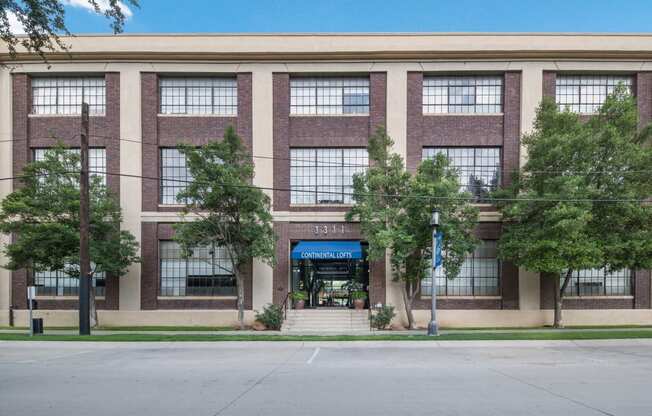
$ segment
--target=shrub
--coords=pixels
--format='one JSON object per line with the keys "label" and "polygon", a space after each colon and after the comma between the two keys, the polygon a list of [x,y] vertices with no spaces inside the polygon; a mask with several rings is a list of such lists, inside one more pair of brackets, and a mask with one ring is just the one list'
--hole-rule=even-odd
{"label": "shrub", "polygon": [[364,300],[367,299],[367,292],[360,290],[356,290],[351,293],[351,297],[354,299],[360,299]]}
{"label": "shrub", "polygon": [[371,317],[371,325],[375,328],[381,330],[386,328],[391,322],[395,315],[396,315],[394,311],[394,307],[389,305],[384,305],[373,315]]}
{"label": "shrub", "polygon": [[256,320],[263,324],[267,329],[274,330],[280,330],[283,320],[283,309],[280,305],[270,304],[262,308],[264,310],[261,312],[256,312]]}
{"label": "shrub", "polygon": [[290,294],[290,298],[294,301],[301,301],[301,300],[305,301],[307,298],[307,293],[303,291],[296,291],[298,292],[293,292]]}

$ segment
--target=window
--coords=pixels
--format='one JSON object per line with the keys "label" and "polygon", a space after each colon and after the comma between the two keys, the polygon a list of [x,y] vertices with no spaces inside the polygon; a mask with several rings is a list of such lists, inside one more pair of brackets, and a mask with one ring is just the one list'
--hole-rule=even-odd
{"label": "window", "polygon": [[425,77],[423,81],[423,114],[452,113],[502,113],[502,92],[503,78],[499,76],[437,76],[435,77]]}
{"label": "window", "polygon": [[[633,274],[631,270],[620,270],[609,273],[604,269],[587,269],[574,272],[564,293],[567,296],[627,296],[632,294],[632,280]],[[561,284],[563,284],[564,275],[561,278]]]}
{"label": "window", "polygon": [[215,245],[194,248],[190,257],[184,258],[180,245],[172,241],[160,241],[160,296],[236,296],[236,283],[232,265],[224,248]]}
{"label": "window", "polygon": [[301,148],[293,148],[291,152],[291,170],[290,174],[291,190],[291,204],[352,204],[353,174],[364,172],[368,165],[368,155],[366,149],[321,148],[317,149]]}
{"label": "window", "polygon": [[431,148],[423,148],[422,155],[423,160],[435,158],[437,154],[441,153],[447,157],[451,165],[457,169],[461,185],[463,190],[469,192],[479,201],[487,198],[490,192],[496,189],[500,182],[501,170],[500,148],[487,148],[447,147],[435,147]]}
{"label": "window", "polygon": [[297,115],[327,115],[350,114],[369,114],[369,79],[357,77],[340,78],[291,78],[290,83],[290,113]]}
{"label": "window", "polygon": [[237,116],[237,80],[233,78],[160,78],[160,114],[207,114],[223,116]]}
{"label": "window", "polygon": [[[461,267],[459,275],[453,279],[446,279],[444,267],[438,267],[435,275],[437,286],[437,296],[498,296],[500,293],[499,278],[500,274],[500,265],[497,256],[497,245],[496,241],[490,240],[484,240],[476,248],[472,254],[468,255]],[[421,287],[422,295],[430,296],[432,293],[432,278],[428,277],[421,280]],[[428,268],[427,275],[432,276],[432,268]]]}
{"label": "window", "polygon": [[[79,279],[76,277],[71,277],[62,270],[56,271],[35,272],[34,275],[37,296],[78,296],[79,292]],[[106,281],[104,272],[99,272],[94,274],[92,281],[92,285],[95,290],[95,296],[105,296],[105,287]]]}
{"label": "window", "polygon": [[89,115],[105,115],[106,92],[105,79],[101,77],[54,77],[42,78],[36,77],[31,80],[32,88],[32,113],[46,115],[74,115],[81,114],[81,105],[83,101],[89,103]]}
{"label": "window", "polygon": [[192,177],[186,165],[186,157],[177,148],[160,148],[161,156],[161,171],[160,194],[160,200],[161,204],[172,204],[187,203],[187,201],[177,201],[177,194],[184,191],[191,180],[192,182]]}
{"label": "window", "polygon": [[[101,178],[103,183],[106,184],[106,150],[103,148],[89,148],[89,169],[91,173],[91,176],[97,176]],[[44,148],[33,149],[33,161],[41,161],[45,159],[45,154],[50,149]],[[80,149],[75,148],[73,149],[66,149],[66,151],[73,152],[79,155]]]}
{"label": "window", "polygon": [[632,83],[632,78],[628,76],[616,75],[557,75],[556,80],[556,103],[562,111],[567,108],[571,111],[578,113],[595,113],[604,102],[608,94],[612,93],[617,85],[621,83],[631,91]]}

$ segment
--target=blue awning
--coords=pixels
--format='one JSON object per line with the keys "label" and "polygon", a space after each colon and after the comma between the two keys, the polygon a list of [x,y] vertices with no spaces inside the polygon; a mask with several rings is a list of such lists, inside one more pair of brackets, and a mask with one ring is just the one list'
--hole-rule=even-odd
{"label": "blue awning", "polygon": [[291,259],[296,260],[302,260],[306,259],[313,260],[338,260],[359,259],[363,259],[361,245],[359,241],[300,241],[291,252]]}

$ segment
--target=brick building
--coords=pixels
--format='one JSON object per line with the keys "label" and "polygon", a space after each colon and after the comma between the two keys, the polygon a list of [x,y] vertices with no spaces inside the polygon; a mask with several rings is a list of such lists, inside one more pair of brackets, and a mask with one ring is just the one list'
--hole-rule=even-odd
{"label": "brick building", "polygon": [[[290,290],[310,290],[309,307],[348,307],[351,287],[368,291],[370,303],[390,303],[402,312],[401,292],[383,261],[365,262],[366,241],[357,224],[343,221],[350,202],[351,176],[367,166],[366,146],[369,135],[379,126],[386,127],[410,171],[424,158],[443,152],[460,171],[464,185],[475,194],[509,182],[510,173],[526,160],[519,137],[532,128],[536,107],[544,95],[554,97],[560,105],[585,114],[593,113],[616,83],[626,83],[637,98],[642,123],[652,120],[652,35],[473,34],[373,34],[365,35],[280,34],[276,35],[159,35],[81,36],[65,40],[72,45],[71,54],[52,55],[50,69],[33,56],[21,54],[5,68],[0,68],[0,178],[11,178],[59,139],[74,149],[78,144],[80,100],[91,103],[91,166],[105,174],[106,185],[119,197],[124,215],[123,227],[135,235],[140,243],[142,263],[133,265],[125,276],[97,276],[94,283],[103,325],[187,324],[221,325],[235,322],[235,290],[229,264],[219,247],[199,248],[186,260],[172,239],[182,202],[175,196],[189,178],[184,159],[174,147],[180,142],[200,145],[221,137],[225,128],[232,124],[252,153],[256,167],[255,185],[265,188],[273,202],[277,263],[273,268],[255,260],[246,268],[245,303],[248,321],[265,303],[282,303]],[[482,243],[466,261],[460,278],[451,281],[435,276],[442,326],[528,326],[551,322],[551,281],[497,259],[495,243],[501,232],[501,218],[492,205],[479,203],[481,213],[476,232]],[[599,269],[578,272],[569,287],[565,319],[568,324],[652,324],[650,271],[626,270],[608,274]],[[50,325],[75,323],[77,283],[56,270],[32,275],[0,269],[0,325],[26,322],[26,284],[38,284],[39,312]],[[428,322],[432,280],[425,280],[415,313],[420,323]],[[8,195],[16,184],[0,180],[0,198]],[[0,49],[0,62],[9,58]]]}

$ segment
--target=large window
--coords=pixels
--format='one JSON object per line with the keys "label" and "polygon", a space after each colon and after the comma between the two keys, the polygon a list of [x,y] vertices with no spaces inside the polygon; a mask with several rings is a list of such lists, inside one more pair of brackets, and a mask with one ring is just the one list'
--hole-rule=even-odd
{"label": "large window", "polygon": [[[571,279],[564,293],[567,296],[627,296],[632,294],[632,281],[633,273],[629,270],[620,270],[609,273],[604,269],[589,269],[585,270],[577,271],[572,274]],[[563,284],[563,275],[560,282]]]}
{"label": "large window", "polygon": [[[496,241],[490,240],[484,240],[476,248],[465,260],[461,267],[458,277],[451,279],[446,279],[444,267],[438,267],[435,276],[438,296],[498,296],[500,293],[500,264],[497,258],[497,245]],[[421,280],[421,289],[422,295],[429,296],[432,294],[432,278],[428,277]],[[432,268],[428,268],[427,275],[432,277]]]}
{"label": "large window", "polygon": [[168,78],[162,77],[160,81],[160,114],[209,114],[223,116],[237,116],[237,80],[233,78]]}
{"label": "large window", "polygon": [[193,180],[186,163],[186,157],[177,148],[162,148],[160,151],[161,170],[160,189],[160,200],[161,204],[172,204],[187,203],[187,201],[177,201],[177,194],[185,190],[189,182]]}
{"label": "large window", "polygon": [[293,148],[291,152],[291,170],[290,174],[291,190],[291,204],[352,204],[353,174],[364,172],[368,165],[368,155],[366,149],[358,148],[347,149],[337,148]]}
{"label": "large window", "polygon": [[441,153],[447,157],[451,165],[457,169],[459,175],[459,179],[463,190],[470,192],[479,202],[487,198],[490,192],[496,189],[500,182],[501,170],[500,148],[446,147],[434,147],[430,148],[422,148],[422,160],[431,159]]}
{"label": "large window", "polygon": [[499,76],[435,76],[423,78],[423,114],[453,113],[502,113],[502,92],[503,78]]}
{"label": "large window", "polygon": [[[36,286],[36,290],[37,296],[78,296],[79,292],[79,279],[76,277],[71,277],[63,271],[60,270],[56,271],[34,272],[34,282]],[[92,285],[95,290],[95,296],[105,296],[105,273],[100,272],[94,274],[92,281]]]}
{"label": "large window", "polygon": [[559,74],[556,78],[556,100],[557,104],[561,110],[567,109],[577,113],[595,113],[604,102],[608,94],[612,93],[617,85],[621,83],[631,90],[632,84],[632,78],[629,76],[615,75],[567,75]]}
{"label": "large window", "polygon": [[[103,148],[89,148],[89,169],[91,173],[91,176],[99,176],[105,184],[106,182],[106,150]],[[33,161],[42,161],[45,159],[45,155],[48,150],[47,148],[37,148],[33,150]],[[79,155],[80,149],[76,148],[69,149],[65,150]]]}
{"label": "large window", "polygon": [[184,257],[181,248],[178,243],[171,241],[160,241],[160,296],[236,296],[236,283],[232,264],[224,248],[217,246],[204,246],[193,249],[190,257]]}
{"label": "large window", "polygon": [[72,115],[81,114],[81,102],[89,103],[89,115],[105,115],[106,86],[104,77],[49,77],[45,78],[35,77],[31,80],[32,90],[32,113],[46,115]]}
{"label": "large window", "polygon": [[321,77],[311,78],[298,77],[290,79],[290,113],[297,115],[327,115],[350,114],[369,114],[369,79],[361,77],[343,77],[331,78]]}

